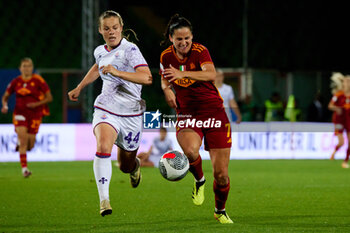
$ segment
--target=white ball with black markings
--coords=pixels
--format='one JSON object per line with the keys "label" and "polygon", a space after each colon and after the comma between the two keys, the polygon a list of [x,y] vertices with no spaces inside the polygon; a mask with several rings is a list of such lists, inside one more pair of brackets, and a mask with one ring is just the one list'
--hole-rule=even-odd
{"label": "white ball with black markings", "polygon": [[173,151],[169,151],[163,154],[159,161],[159,169],[162,176],[166,179],[170,181],[176,181],[180,180],[185,177],[189,169],[189,162],[186,156],[182,153],[178,151],[174,150]]}

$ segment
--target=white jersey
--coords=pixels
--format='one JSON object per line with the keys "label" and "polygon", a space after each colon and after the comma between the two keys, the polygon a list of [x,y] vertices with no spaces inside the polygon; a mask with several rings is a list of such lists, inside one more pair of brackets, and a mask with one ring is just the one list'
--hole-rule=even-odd
{"label": "white jersey", "polygon": [[223,104],[225,108],[226,113],[230,121],[232,121],[231,113],[230,112],[230,108],[229,104],[230,100],[234,99],[234,94],[233,90],[231,86],[224,83],[223,83],[221,87],[219,88],[218,88],[220,95],[221,96],[223,100]]}
{"label": "white jersey", "polygon": [[95,107],[109,112],[116,115],[127,116],[133,116],[142,114],[146,108],[144,100],[141,99],[141,93],[142,85],[127,81],[109,74],[103,74],[101,67],[111,64],[118,70],[126,72],[135,72],[135,69],[140,66],[148,66],[144,58],[136,44],[130,42],[123,38],[118,46],[114,49],[110,51],[108,50],[106,45],[101,45],[96,48],[94,52],[94,56],[99,69],[99,74],[103,81],[102,93],[96,98],[94,105]]}
{"label": "white jersey", "polygon": [[162,155],[173,148],[172,141],[169,137],[167,137],[162,141],[161,142],[160,137],[156,137],[153,141],[152,150],[149,159],[150,160],[152,161],[155,167],[158,167],[158,163]]}
{"label": "white jersey", "polygon": [[234,95],[233,90],[231,86],[226,84],[221,84],[223,85],[219,88],[218,89],[220,94],[222,98],[224,103],[223,103],[225,108],[229,108],[229,104],[230,100],[234,99]]}

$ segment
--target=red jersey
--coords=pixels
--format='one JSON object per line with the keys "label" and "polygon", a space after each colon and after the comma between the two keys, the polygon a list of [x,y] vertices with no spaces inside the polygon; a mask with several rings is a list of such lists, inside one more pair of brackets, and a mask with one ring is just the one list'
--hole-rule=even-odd
{"label": "red jersey", "polygon": [[[199,113],[214,112],[218,109],[223,107],[223,101],[217,89],[212,81],[199,81],[185,78],[173,81],[172,83],[176,93],[176,99],[178,108],[177,111],[184,114],[189,113]],[[170,64],[175,68],[184,71],[202,71],[201,66],[207,63],[213,63],[211,57],[207,48],[200,44],[193,42],[191,49],[188,54],[184,59],[181,59],[177,56],[173,45],[170,46],[161,53],[160,62],[164,68],[169,68]]]}
{"label": "red jersey", "polygon": [[46,93],[50,90],[46,82],[41,76],[37,74],[33,74],[29,80],[24,80],[20,75],[11,81],[6,90],[6,92],[10,95],[14,92],[16,97],[16,102],[14,112],[16,114],[28,114],[40,116],[49,115],[49,113],[47,105],[43,105],[35,108],[28,108],[27,105],[29,103],[36,102],[44,99]]}
{"label": "red jersey", "polygon": [[350,120],[350,96],[346,96],[344,92],[342,91],[338,91],[338,92],[334,94],[331,100],[335,106],[342,108],[342,112],[339,116],[335,111],[333,114],[332,121],[335,123],[340,123],[344,124],[346,120]]}

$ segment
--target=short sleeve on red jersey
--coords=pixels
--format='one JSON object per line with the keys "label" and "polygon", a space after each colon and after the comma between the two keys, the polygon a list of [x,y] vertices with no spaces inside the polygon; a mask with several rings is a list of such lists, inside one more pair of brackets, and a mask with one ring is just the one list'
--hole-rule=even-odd
{"label": "short sleeve on red jersey", "polygon": [[39,75],[37,74],[33,74],[33,77],[37,79],[38,80],[38,84],[41,92],[44,93],[45,93],[50,90],[49,86],[48,85],[44,79]]}
{"label": "short sleeve on red jersey", "polygon": [[15,90],[14,89],[15,86],[17,81],[17,78],[16,78],[12,80],[8,85],[6,89],[6,91],[10,96],[13,92],[14,93]]}
{"label": "short sleeve on red jersey", "polygon": [[202,51],[201,52],[199,58],[199,62],[201,66],[205,64],[211,63],[209,64],[212,64],[213,63],[210,55],[208,50],[204,47],[205,49]]}

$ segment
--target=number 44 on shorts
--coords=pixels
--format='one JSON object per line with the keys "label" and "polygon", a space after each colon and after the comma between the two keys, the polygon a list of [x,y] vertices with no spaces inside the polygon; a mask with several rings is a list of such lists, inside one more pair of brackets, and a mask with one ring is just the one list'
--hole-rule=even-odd
{"label": "number 44 on shorts", "polygon": [[124,137],[124,140],[127,141],[129,149],[132,149],[136,146],[131,142],[135,142],[137,144],[140,138],[140,132],[137,133],[134,137],[134,139],[132,133],[133,132],[129,132],[127,136]]}

